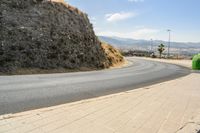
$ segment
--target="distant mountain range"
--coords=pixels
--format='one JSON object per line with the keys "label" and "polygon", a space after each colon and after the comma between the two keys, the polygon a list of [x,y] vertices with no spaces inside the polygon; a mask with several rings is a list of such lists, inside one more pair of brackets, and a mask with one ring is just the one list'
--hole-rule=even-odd
{"label": "distant mountain range", "polygon": [[[111,37],[103,36],[99,36],[99,39],[104,42],[106,42],[118,48],[123,49],[128,49],[145,50],[151,50],[151,41],[149,40],[139,40],[127,38]],[[199,53],[200,51],[200,43],[196,43],[188,42],[187,43],[183,42],[171,42],[171,52],[175,54],[185,54],[189,55]],[[168,46],[168,42],[160,40],[153,40],[153,50],[156,51],[159,44],[163,43],[166,47]]]}

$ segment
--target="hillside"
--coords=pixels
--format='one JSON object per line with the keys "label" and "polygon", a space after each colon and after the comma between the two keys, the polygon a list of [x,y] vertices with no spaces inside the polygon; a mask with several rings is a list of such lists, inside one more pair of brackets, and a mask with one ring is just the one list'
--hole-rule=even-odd
{"label": "hillside", "polygon": [[20,70],[27,69],[42,69],[46,70],[57,69],[80,69],[84,68],[91,69],[101,69],[110,67],[110,64],[112,64],[106,55],[105,50],[101,47],[101,43],[95,35],[93,29],[92,25],[89,21],[87,15],[76,8],[69,5],[62,0],[15,0],[0,0],[0,34],[1,32],[0,41],[1,42],[0,49],[0,72],[5,73],[15,72]]}
{"label": "hillside", "polygon": [[101,43],[101,45],[105,52],[108,60],[109,60],[110,64],[110,66],[114,66],[113,67],[117,66],[122,65],[125,61],[123,57],[120,52],[121,51],[119,51],[115,48],[112,46],[106,43]]}

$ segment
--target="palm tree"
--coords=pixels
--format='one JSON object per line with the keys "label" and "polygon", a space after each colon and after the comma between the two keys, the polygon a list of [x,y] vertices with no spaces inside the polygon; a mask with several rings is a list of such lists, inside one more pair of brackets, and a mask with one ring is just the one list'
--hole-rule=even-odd
{"label": "palm tree", "polygon": [[163,53],[165,49],[165,45],[164,44],[160,44],[158,47],[158,51],[160,55],[160,59],[162,55],[162,53]]}

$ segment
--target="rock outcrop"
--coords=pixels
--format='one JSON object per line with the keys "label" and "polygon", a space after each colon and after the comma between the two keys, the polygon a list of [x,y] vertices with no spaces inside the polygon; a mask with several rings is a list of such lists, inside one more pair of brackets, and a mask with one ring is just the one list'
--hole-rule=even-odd
{"label": "rock outcrop", "polygon": [[45,0],[1,0],[0,3],[0,72],[13,72],[19,69],[28,68],[51,69],[61,68],[72,69],[78,69],[83,67],[87,68],[96,69],[100,69],[109,67],[111,63],[107,57],[101,45],[101,43],[95,35],[92,27],[86,14],[71,6],[65,3],[61,0],[57,1]]}

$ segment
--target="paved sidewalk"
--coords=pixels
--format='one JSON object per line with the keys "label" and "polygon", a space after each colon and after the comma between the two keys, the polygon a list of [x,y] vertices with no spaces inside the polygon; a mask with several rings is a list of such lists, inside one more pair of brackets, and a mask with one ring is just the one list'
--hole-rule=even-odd
{"label": "paved sidewalk", "polygon": [[0,133],[196,133],[200,128],[200,73],[193,73],[188,76],[147,87],[134,90],[111,95],[76,102],[52,107],[30,111],[15,114],[11,114],[0,116]]}

